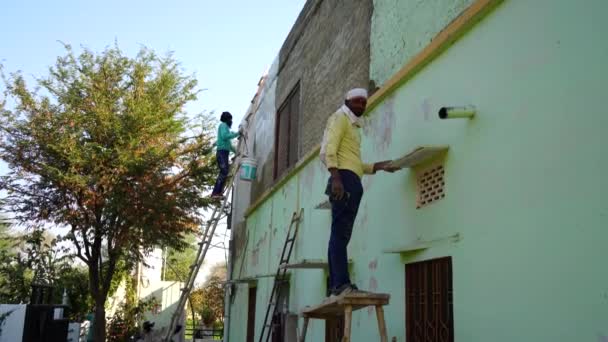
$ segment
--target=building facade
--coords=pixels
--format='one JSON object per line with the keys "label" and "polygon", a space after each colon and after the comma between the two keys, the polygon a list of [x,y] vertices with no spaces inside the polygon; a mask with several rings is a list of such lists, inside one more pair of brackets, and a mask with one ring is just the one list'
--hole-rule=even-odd
{"label": "building facade", "polygon": [[[364,290],[391,294],[390,304],[385,309],[389,337],[396,341],[608,341],[608,275],[603,264],[608,257],[608,202],[602,199],[608,183],[603,174],[608,163],[602,156],[608,122],[605,104],[608,51],[608,24],[603,18],[608,2],[597,0],[577,2],[565,0],[380,0],[368,1],[308,0],[279,55],[262,80],[243,125],[247,127],[247,140],[241,151],[258,162],[258,178],[252,182],[237,179],[234,190],[230,271],[226,311],[229,322],[225,341],[258,341],[285,238],[293,213],[304,210],[290,263],[311,267],[290,269],[282,288],[283,328],[289,340],[301,330],[302,320],[296,316],[304,307],[319,304],[327,294],[327,244],[331,217],[323,191],[329,174],[318,160],[318,147],[326,120],[342,103],[344,93],[352,87],[368,87],[371,93],[362,136],[362,156],[367,162],[399,158],[414,151],[428,151],[429,158],[411,163],[410,167],[397,173],[366,176],[363,180],[365,192],[349,247],[351,278]],[[353,341],[378,341],[374,309],[357,311],[353,317]],[[338,341],[341,322],[310,321],[307,341]],[[464,106],[475,108],[474,118],[439,119],[441,108]]]}

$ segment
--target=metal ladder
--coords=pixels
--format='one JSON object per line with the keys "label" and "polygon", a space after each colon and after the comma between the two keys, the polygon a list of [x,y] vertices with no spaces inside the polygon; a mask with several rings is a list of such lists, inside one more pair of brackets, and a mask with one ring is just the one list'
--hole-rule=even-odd
{"label": "metal ladder", "polygon": [[[206,221],[202,236],[202,240],[198,243],[199,247],[194,261],[190,268],[190,270],[184,286],[181,290],[181,295],[171,319],[166,336],[164,341],[171,342],[175,333],[174,331],[177,325],[179,319],[183,312],[185,305],[194,286],[195,281],[200,269],[204,262],[207,252],[209,249],[218,224],[222,219],[228,216],[227,210],[230,206],[230,202],[228,202],[228,198],[233,186],[233,179],[239,168],[238,163],[231,166],[230,172],[226,180],[225,187],[221,204],[213,204],[214,208],[210,219]],[[183,326],[182,331],[186,328]]]}
{"label": "metal ladder", "polygon": [[284,281],[287,270],[286,266],[289,262],[293,250],[293,246],[296,238],[300,221],[303,215],[303,208],[298,212],[294,212],[287,233],[286,239],[284,243],[282,252],[277,269],[271,294],[266,311],[259,342],[267,342],[270,338],[272,330],[272,319],[277,313],[279,296],[280,294],[280,284]]}

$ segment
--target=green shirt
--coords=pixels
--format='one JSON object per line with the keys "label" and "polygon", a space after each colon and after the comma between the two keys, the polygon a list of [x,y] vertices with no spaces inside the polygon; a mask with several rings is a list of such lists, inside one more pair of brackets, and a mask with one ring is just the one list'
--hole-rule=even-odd
{"label": "green shirt", "polygon": [[236,151],[232,145],[231,140],[239,136],[239,132],[231,132],[229,127],[226,123],[222,122],[219,126],[216,147],[217,145],[217,150],[222,150],[231,151],[236,153]]}

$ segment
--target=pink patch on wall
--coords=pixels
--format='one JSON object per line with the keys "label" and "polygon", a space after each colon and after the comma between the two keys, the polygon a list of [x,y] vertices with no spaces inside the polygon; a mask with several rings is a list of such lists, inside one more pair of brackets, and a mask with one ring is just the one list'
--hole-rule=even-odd
{"label": "pink patch on wall", "polygon": [[307,167],[303,170],[302,181],[302,182],[304,186],[304,190],[306,193],[310,193],[313,189],[313,185],[316,172],[316,168],[312,167]]}
{"label": "pink patch on wall", "polygon": [[376,153],[383,154],[388,148],[392,140],[393,129],[395,126],[395,97],[391,96],[385,100],[378,113],[375,114],[368,117],[365,123],[364,129],[365,135],[374,139],[374,149]]}
{"label": "pink patch on wall", "polygon": [[368,265],[368,268],[372,271],[376,270],[377,268],[378,263],[377,259],[372,260]]}
{"label": "pink patch on wall", "polygon": [[431,111],[431,107],[432,107],[430,99],[426,98],[428,99],[424,99],[421,105],[421,108],[423,116],[425,121],[430,121],[432,116]]}
{"label": "pink patch on wall", "polygon": [[257,266],[259,261],[259,248],[257,248],[253,250],[251,254],[252,254],[251,259],[251,265],[253,266]]}
{"label": "pink patch on wall", "polygon": [[367,202],[365,202],[361,211],[360,209],[360,214],[359,225],[362,226],[363,230],[367,231],[368,225],[368,214],[369,212]]}
{"label": "pink patch on wall", "polygon": [[370,276],[369,284],[368,288],[370,292],[374,292],[376,291],[378,287],[378,283],[376,278],[372,276],[371,278]]}
{"label": "pink patch on wall", "polygon": [[[364,193],[368,191],[371,187],[372,186],[374,177],[372,176],[366,176],[368,177],[363,177],[362,183],[364,191]],[[369,162],[376,162],[374,161],[366,161]]]}

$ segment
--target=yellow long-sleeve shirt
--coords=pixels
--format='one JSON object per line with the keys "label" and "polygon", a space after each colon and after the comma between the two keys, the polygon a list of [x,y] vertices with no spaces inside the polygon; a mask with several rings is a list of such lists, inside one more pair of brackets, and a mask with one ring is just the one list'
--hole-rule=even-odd
{"label": "yellow long-sleeve shirt", "polygon": [[350,110],[343,105],[338,111],[331,115],[328,120],[324,135],[321,151],[321,157],[328,169],[333,168],[350,170],[355,173],[360,177],[366,174],[374,174],[374,164],[367,164],[362,162],[360,149],[361,141],[361,137],[357,123],[350,119],[346,111]]}

